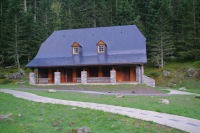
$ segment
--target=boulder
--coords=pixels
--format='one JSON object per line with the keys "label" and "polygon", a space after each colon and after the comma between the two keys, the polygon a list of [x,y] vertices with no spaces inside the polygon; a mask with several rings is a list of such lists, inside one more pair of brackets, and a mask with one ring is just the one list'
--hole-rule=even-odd
{"label": "boulder", "polygon": [[49,89],[48,92],[52,92],[50,93],[55,92],[57,91],[54,89]]}
{"label": "boulder", "polygon": [[121,94],[116,94],[116,98],[123,98],[125,96]]}
{"label": "boulder", "polygon": [[187,71],[187,76],[192,77],[195,75],[196,71],[195,69],[191,68],[190,67]]}
{"label": "boulder", "polygon": [[160,99],[159,102],[165,104],[169,104],[171,102],[167,99]]}
{"label": "boulder", "polygon": [[179,90],[188,90],[184,87],[180,87],[182,88],[179,88]]}
{"label": "boulder", "polygon": [[172,73],[171,72],[164,70],[163,73],[164,76],[168,76]]}
{"label": "boulder", "polygon": [[200,99],[200,95],[197,95],[194,97]]}

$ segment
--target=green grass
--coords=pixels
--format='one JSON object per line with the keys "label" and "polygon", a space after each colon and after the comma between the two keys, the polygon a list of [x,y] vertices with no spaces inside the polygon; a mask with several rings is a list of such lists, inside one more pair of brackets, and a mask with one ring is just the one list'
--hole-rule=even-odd
{"label": "green grass", "polygon": [[[46,91],[28,91],[26,92],[30,92],[39,95],[54,98],[60,99],[77,101],[90,102],[106,104],[120,106],[136,108],[140,109],[149,110],[166,113],[189,117],[197,119],[200,119],[200,99],[198,99],[193,96],[182,95],[164,96],[126,96],[123,98],[117,98],[114,96],[97,95],[93,94],[87,94],[71,92],[60,92],[50,93]],[[168,99],[171,103],[168,105],[160,103],[159,104],[159,99]]]}
{"label": "green grass", "polygon": [[[3,133],[54,133],[58,132],[63,133],[71,133],[73,128],[81,127],[85,126],[90,128],[93,133],[133,133],[133,132],[137,133],[146,132],[157,133],[163,132],[161,133],[175,132],[173,133],[184,132],[179,130],[164,126],[151,122],[144,121],[123,116],[115,114],[108,113],[101,111],[97,111],[88,109],[78,108],[74,109],[70,106],[58,105],[50,104],[38,103],[16,98],[9,94],[0,93],[0,115],[4,115],[12,113],[11,120],[6,119],[0,120],[0,132]],[[21,116],[18,115],[21,114]]]}

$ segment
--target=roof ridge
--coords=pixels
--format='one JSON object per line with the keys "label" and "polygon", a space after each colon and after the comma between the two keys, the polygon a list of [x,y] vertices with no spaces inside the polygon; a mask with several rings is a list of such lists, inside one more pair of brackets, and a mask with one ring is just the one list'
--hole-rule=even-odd
{"label": "roof ridge", "polygon": [[114,25],[116,26],[111,26],[97,27],[92,27],[84,28],[70,29],[56,30],[53,32],[65,31],[76,30],[80,30],[93,29],[107,28],[120,27],[124,27],[133,26],[137,28],[137,26],[135,25]]}

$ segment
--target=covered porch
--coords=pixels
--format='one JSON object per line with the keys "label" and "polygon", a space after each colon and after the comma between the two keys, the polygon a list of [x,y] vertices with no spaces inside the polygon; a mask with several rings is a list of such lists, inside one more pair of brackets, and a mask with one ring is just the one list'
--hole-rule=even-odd
{"label": "covered porch", "polygon": [[30,83],[33,84],[84,84],[96,84],[100,83],[105,84],[126,83],[135,83],[139,82],[143,67],[142,65],[116,65],[114,66],[83,66],[63,67],[55,68],[51,67],[47,68],[41,68],[33,69],[33,70],[30,74]]}

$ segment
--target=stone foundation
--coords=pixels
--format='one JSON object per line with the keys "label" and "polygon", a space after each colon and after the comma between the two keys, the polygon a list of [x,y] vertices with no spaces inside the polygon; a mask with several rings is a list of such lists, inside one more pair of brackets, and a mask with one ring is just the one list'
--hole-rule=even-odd
{"label": "stone foundation", "polygon": [[54,80],[55,84],[60,84],[61,82],[61,76],[60,72],[54,72]]}
{"label": "stone foundation", "polygon": [[81,82],[82,84],[86,84],[87,82],[87,71],[81,71]]}
{"label": "stone foundation", "polygon": [[147,86],[155,87],[155,80],[147,76],[143,75],[143,82],[142,80],[143,84],[149,85]]}
{"label": "stone foundation", "polygon": [[29,75],[29,84],[36,84],[35,72],[34,74],[34,72],[30,72]]}

